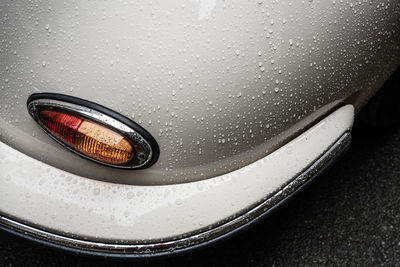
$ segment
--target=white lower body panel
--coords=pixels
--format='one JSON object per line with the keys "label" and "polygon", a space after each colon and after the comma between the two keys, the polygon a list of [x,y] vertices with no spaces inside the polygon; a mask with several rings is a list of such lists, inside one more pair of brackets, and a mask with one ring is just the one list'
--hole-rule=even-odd
{"label": "white lower body panel", "polygon": [[[55,168],[27,156],[0,142],[0,222],[3,226],[9,224],[11,228],[27,227],[28,231],[37,231],[38,235],[47,235],[47,239],[60,244],[62,239],[93,244],[101,243],[103,247],[120,247],[126,252],[135,245],[139,247],[145,244],[156,244],[159,248],[185,238],[187,242],[181,247],[196,245],[209,239],[219,237],[215,233],[205,236],[201,234],[225,227],[225,231],[221,231],[219,236],[236,229],[232,222],[266,202],[308,168],[325,153],[352,127],[354,116],[354,108],[350,105],[342,107],[284,146],[265,157],[243,168],[217,177],[189,183],[159,186],[139,186],[108,183],[77,176]],[[192,236],[197,236],[197,242],[189,242]]]}

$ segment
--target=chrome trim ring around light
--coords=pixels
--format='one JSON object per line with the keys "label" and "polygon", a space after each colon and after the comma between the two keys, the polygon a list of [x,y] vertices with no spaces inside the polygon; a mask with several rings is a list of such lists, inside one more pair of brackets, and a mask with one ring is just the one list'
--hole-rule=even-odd
{"label": "chrome trim ring around light", "polygon": [[[147,140],[131,127],[108,115],[91,108],[63,101],[43,98],[34,100],[28,102],[28,111],[33,118],[44,130],[47,134],[64,147],[73,152],[85,158],[96,162],[108,166],[126,169],[137,169],[146,166],[152,159],[153,155],[153,151],[151,146]],[[63,111],[73,115],[96,122],[121,134],[127,138],[134,145],[136,152],[131,161],[123,165],[116,165],[110,164],[91,158],[80,152],[75,150],[53,136],[40,121],[38,115],[40,110],[46,109]]]}
{"label": "chrome trim ring around light", "polygon": [[224,223],[214,226],[203,232],[174,240],[149,244],[116,244],[101,242],[96,242],[88,241],[76,238],[68,237],[38,229],[33,226],[28,225],[0,215],[0,227],[6,230],[42,243],[81,253],[114,257],[138,258],[143,257],[152,257],[169,255],[202,246],[209,244],[236,232],[268,214],[296,192],[302,188],[316,177],[344,150],[348,147],[351,139],[351,134],[346,132],[327,150],[312,164],[308,167],[299,175],[286,185],[263,201],[250,208],[245,212]]}

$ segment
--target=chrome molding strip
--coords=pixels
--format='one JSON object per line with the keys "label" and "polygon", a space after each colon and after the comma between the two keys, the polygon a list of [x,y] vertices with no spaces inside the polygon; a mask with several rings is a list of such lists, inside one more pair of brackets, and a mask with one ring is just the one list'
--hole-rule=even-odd
{"label": "chrome molding strip", "polygon": [[209,244],[234,233],[263,217],[268,214],[296,192],[307,184],[317,176],[349,145],[351,138],[351,134],[346,132],[318,159],[293,180],[262,202],[251,208],[244,213],[235,217],[229,221],[221,224],[203,232],[174,240],[148,244],[115,244],[87,241],[68,237],[43,231],[0,215],[0,227],[12,233],[32,239],[36,241],[68,250],[81,253],[114,257],[139,258],[162,256],[174,254]]}

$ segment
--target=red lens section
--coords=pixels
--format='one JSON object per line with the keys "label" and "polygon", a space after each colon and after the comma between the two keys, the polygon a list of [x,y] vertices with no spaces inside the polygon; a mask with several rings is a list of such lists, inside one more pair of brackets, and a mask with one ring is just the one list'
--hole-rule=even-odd
{"label": "red lens section", "polygon": [[39,118],[42,124],[54,135],[66,143],[72,145],[74,144],[75,136],[78,129],[82,122],[82,120],[74,116],[50,110],[43,110],[39,112]]}

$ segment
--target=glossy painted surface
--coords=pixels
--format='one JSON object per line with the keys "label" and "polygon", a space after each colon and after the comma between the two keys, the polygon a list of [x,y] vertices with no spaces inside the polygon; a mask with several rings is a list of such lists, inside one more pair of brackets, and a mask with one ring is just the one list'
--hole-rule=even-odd
{"label": "glossy painted surface", "polygon": [[350,130],[354,117],[354,108],[350,104],[341,108],[289,143],[267,156],[245,167],[224,175],[201,181],[164,186],[139,186],[100,182],[68,173],[45,164],[19,152],[0,142],[0,168],[4,170],[0,175],[0,214],[7,217],[14,218],[40,229],[44,229],[67,236],[76,236],[81,239],[103,241],[114,243],[146,243],[154,241],[165,241],[208,230],[223,222],[230,221],[271,196],[292,180],[314,162],[326,151],[346,132]]}
{"label": "glossy painted surface", "polygon": [[[190,1],[167,0],[147,1],[62,2],[58,1],[4,1],[0,2],[1,31],[0,76],[0,140],[24,153],[51,165],[82,176],[111,182],[135,184],[172,184],[208,178],[240,168],[267,155],[289,140],[341,102],[354,102],[356,109],[378,88],[400,62],[400,4],[398,0],[360,1],[234,1],[206,0]],[[59,146],[44,133],[29,116],[25,106],[27,97],[33,92],[57,92],[76,96],[93,101],[113,109],[139,123],[157,139],[161,153],[158,162],[149,169],[131,172],[110,169],[82,159]]]}

